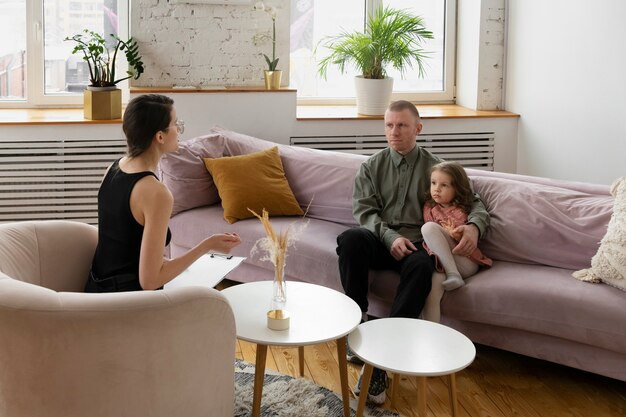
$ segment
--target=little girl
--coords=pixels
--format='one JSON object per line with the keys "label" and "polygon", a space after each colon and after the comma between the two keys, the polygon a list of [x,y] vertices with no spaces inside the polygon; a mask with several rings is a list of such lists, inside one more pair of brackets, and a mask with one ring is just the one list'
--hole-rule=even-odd
{"label": "little girl", "polygon": [[446,278],[443,282],[443,288],[448,291],[456,289],[464,285],[463,279],[476,273],[480,265],[491,266],[492,260],[483,255],[478,248],[468,257],[453,254],[452,250],[457,244],[461,236],[456,229],[461,226],[466,224],[474,198],[469,179],[463,167],[458,162],[443,162],[433,166],[431,173],[430,191],[427,195],[423,210],[424,224],[421,230],[424,241],[423,245],[430,255],[435,256],[436,271],[445,272]]}

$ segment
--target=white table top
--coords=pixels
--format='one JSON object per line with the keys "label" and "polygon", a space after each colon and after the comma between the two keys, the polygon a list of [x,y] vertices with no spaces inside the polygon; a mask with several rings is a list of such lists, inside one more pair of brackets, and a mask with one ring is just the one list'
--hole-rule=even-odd
{"label": "white table top", "polygon": [[450,374],[465,368],[473,362],[476,354],[475,347],[471,341],[461,333],[449,327],[436,323],[422,320],[403,318],[388,318],[368,321],[360,325],[348,337],[350,347],[358,357],[378,368],[400,374],[424,376],[434,376]]}
{"label": "white table top", "polygon": [[279,331],[267,329],[267,313],[269,309],[272,292],[272,281],[262,281],[236,285],[222,290],[223,295],[227,298],[234,312],[236,323],[237,337],[243,340],[266,345],[285,346],[301,346],[320,343],[337,339],[353,331],[360,322],[361,312],[357,304],[342,293],[319,285],[290,281],[286,282],[287,294],[286,310],[290,312],[290,326],[288,330]]}

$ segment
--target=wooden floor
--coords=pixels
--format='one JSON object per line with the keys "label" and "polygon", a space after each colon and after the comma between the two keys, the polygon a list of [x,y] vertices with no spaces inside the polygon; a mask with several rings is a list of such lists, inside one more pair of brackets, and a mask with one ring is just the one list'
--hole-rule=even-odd
{"label": "wooden floor", "polygon": [[[526,357],[492,348],[478,345],[476,358],[473,364],[457,374],[459,417],[626,417],[626,383],[543,361]],[[336,392],[340,392],[336,347],[334,342],[305,347],[305,377]],[[450,416],[447,387],[448,378],[434,377],[428,379],[428,417]],[[298,365],[297,348],[282,348],[272,347],[268,350],[267,367],[288,375],[297,376]],[[417,388],[414,379],[402,377],[394,410],[407,417],[416,415]],[[236,357],[255,363],[255,345],[247,342],[238,341]],[[360,368],[349,363],[349,379],[351,388],[356,384]],[[389,397],[383,407],[392,410]]]}

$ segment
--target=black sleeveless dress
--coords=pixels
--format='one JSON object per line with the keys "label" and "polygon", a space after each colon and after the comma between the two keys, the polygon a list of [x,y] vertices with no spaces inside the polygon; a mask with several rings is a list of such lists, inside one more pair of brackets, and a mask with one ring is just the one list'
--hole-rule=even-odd
{"label": "black sleeveless dress", "polygon": [[[113,163],[103,181],[98,193],[98,244],[92,264],[92,269],[85,288],[85,292],[104,292],[137,291],[142,290],[139,280],[139,258],[144,227],[137,222],[133,216],[130,207],[130,195],[137,181],[147,176],[156,176],[153,172],[147,171],[136,173],[125,173],[119,167],[119,159]],[[172,237],[168,227],[166,241],[166,246]]]}

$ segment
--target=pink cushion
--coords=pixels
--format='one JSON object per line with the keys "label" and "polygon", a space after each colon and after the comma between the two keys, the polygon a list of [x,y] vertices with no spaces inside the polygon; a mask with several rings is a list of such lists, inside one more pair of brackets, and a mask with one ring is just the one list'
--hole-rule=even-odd
{"label": "pink cushion", "polygon": [[203,158],[216,158],[224,155],[224,138],[218,134],[210,134],[181,142],[177,152],[164,155],[160,162],[160,172],[163,183],[168,187],[174,198],[173,215],[186,210],[216,203],[220,201],[217,189],[204,163]]}
{"label": "pink cushion", "polygon": [[[310,203],[307,217],[348,225],[357,225],[352,213],[352,197],[355,175],[362,162],[366,160],[367,156],[344,153],[324,151],[285,145],[278,145],[283,167],[290,186],[301,207],[305,210]],[[225,140],[225,154],[230,156],[250,153],[277,146],[275,142],[270,142],[220,128],[213,128],[212,132],[221,134]]]}
{"label": "pink cushion", "polygon": [[511,174],[493,173],[478,173],[470,171],[473,187],[481,196],[491,216],[491,225],[486,235],[479,243],[481,250],[492,259],[531,264],[539,264],[570,269],[580,269],[588,266],[606,229],[612,210],[612,199],[608,192],[608,187],[553,180],[546,181],[542,179]]}

